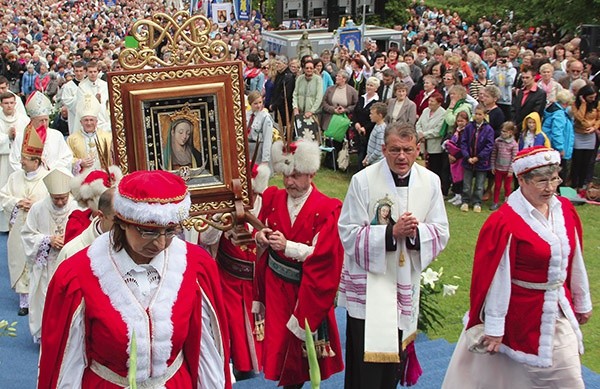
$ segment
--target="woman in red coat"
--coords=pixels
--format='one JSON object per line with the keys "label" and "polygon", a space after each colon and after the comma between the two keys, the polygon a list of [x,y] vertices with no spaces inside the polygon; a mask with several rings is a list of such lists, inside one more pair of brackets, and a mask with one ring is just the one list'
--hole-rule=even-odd
{"label": "woman in red coat", "polygon": [[136,380],[138,387],[177,388],[231,388],[231,378],[229,366],[228,332],[216,264],[205,251],[178,238],[181,221],[189,216],[190,199],[185,182],[179,177],[165,171],[138,171],[123,177],[114,197],[115,223],[111,232],[101,235],[90,246],[62,263],[53,277],[48,290],[43,320],[38,382],[38,388],[115,388],[128,387],[130,378]]}

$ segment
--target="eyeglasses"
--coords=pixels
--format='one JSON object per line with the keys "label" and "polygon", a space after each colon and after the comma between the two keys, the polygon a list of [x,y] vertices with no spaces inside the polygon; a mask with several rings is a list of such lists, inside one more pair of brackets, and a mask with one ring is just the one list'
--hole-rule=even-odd
{"label": "eyeglasses", "polygon": [[549,185],[551,188],[555,188],[559,186],[563,181],[560,177],[556,177],[549,179],[533,180],[531,181],[534,186],[539,189],[546,189]]}
{"label": "eyeglasses", "polygon": [[164,235],[167,240],[171,239],[175,236],[181,231],[181,227],[170,228],[161,233],[156,230],[145,230],[135,225],[135,228],[142,238],[148,240],[155,240]]}
{"label": "eyeglasses", "polygon": [[390,156],[396,157],[403,153],[406,155],[412,155],[415,151],[416,149],[412,147],[403,148],[399,148],[394,147],[387,149],[388,154],[392,155]]}

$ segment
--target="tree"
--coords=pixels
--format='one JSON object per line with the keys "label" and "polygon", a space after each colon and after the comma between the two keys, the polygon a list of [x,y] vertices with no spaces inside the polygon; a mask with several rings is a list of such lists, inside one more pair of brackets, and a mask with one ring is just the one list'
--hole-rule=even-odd
{"label": "tree", "polygon": [[512,11],[514,24],[530,27],[547,26],[559,32],[558,36],[574,32],[582,24],[600,24],[600,13],[594,11],[600,7],[600,0],[532,0],[526,1],[504,0],[497,0],[493,2],[482,2],[478,0],[462,0],[459,7],[454,0],[429,0],[425,3],[430,7],[449,9],[458,13],[463,20],[470,24],[474,23],[483,16],[489,16],[496,14],[499,10],[503,11],[502,18],[507,19],[508,14]]}

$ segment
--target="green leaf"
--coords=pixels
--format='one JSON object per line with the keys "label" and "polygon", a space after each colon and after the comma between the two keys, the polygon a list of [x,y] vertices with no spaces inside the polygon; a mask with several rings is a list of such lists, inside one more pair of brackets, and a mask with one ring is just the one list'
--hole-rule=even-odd
{"label": "green leaf", "polygon": [[137,344],[135,330],[132,331],[132,336],[130,348],[130,363],[128,371],[128,380],[130,389],[137,389],[136,375],[137,373]]}
{"label": "green leaf", "polygon": [[320,372],[320,368],[318,363],[314,341],[312,333],[307,319],[305,317],[305,322],[306,346],[308,358],[309,368],[309,374],[311,382],[311,389],[319,389],[321,380]]}

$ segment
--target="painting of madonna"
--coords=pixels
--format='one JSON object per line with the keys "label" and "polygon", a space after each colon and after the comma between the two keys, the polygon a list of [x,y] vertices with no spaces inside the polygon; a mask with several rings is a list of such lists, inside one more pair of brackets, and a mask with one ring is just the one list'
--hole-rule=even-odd
{"label": "painting of madonna", "polygon": [[204,170],[206,161],[203,162],[202,153],[194,147],[193,132],[193,124],[187,119],[180,119],[173,122],[170,127],[168,132],[167,141],[163,151],[163,168],[166,170],[178,170],[184,167],[192,169],[200,169],[200,173]]}

